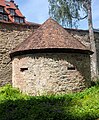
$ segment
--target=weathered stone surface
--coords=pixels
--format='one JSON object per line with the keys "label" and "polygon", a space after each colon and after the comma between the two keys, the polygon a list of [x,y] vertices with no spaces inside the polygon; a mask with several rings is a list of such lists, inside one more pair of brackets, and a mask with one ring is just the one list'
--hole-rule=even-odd
{"label": "weathered stone surface", "polygon": [[11,69],[12,68],[11,64],[11,60],[9,56],[9,54],[14,47],[15,49],[15,45],[16,46],[28,37],[36,28],[35,29],[32,25],[30,29],[30,26],[18,25],[12,24],[8,24],[0,23],[0,86],[10,82],[11,84],[11,78],[12,74]]}
{"label": "weathered stone surface", "polygon": [[[80,40],[83,44],[89,48],[90,48],[90,43],[89,36],[89,32],[86,30],[77,30],[73,29],[75,30],[67,29],[72,35]],[[96,46],[97,59],[97,63],[98,73],[99,75],[99,32],[94,32],[94,34]]]}
{"label": "weathered stone surface", "polygon": [[[31,54],[18,56],[13,59],[12,64],[13,68],[12,81],[13,86],[19,88],[21,91],[31,95],[53,94],[55,94],[64,93],[82,91],[85,88],[89,86],[90,86],[90,59],[89,55],[77,53],[42,53],[40,54]],[[69,69],[70,68],[72,69]]]}
{"label": "weathered stone surface", "polygon": [[[36,29],[38,28],[35,26],[29,26],[19,25],[3,23],[0,23],[0,86],[5,84],[11,82],[11,78],[12,74],[11,69],[11,61],[9,55],[10,51],[16,46],[24,40]],[[88,35],[88,31],[80,30],[73,30],[67,29],[71,34],[77,38],[79,38],[80,41],[87,46],[90,47],[90,44]],[[98,70],[99,72],[99,32],[95,32],[95,37],[97,52],[97,59],[98,63],[97,61]]]}

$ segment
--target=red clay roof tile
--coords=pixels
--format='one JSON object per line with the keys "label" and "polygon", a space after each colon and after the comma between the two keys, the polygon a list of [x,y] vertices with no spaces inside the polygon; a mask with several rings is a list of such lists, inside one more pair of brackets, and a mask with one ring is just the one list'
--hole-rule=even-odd
{"label": "red clay roof tile", "polygon": [[[24,17],[19,9],[18,7],[17,9],[17,5],[13,2],[12,2],[5,0],[0,0],[0,6],[3,6],[6,13],[8,15],[9,21],[1,20],[0,21],[0,22],[9,23],[15,23],[14,16],[14,15],[11,15],[10,13],[10,9],[16,10],[15,11],[16,16],[15,14],[15,16],[18,17],[20,17],[24,19],[25,23],[21,23],[23,24],[30,25],[34,25],[41,26],[39,24],[27,22],[25,19],[25,17]],[[20,24],[18,23],[17,23],[15,24]]]}
{"label": "red clay roof tile", "polygon": [[20,17],[24,17],[19,9],[16,9],[15,11],[18,16]]}
{"label": "red clay roof tile", "polygon": [[3,6],[7,8],[17,9],[14,3],[4,0],[0,0],[0,6]]}
{"label": "red clay roof tile", "polygon": [[5,11],[6,11],[7,14],[9,14],[8,17],[10,21],[10,22],[14,22],[14,21],[11,14],[10,13],[9,9],[11,9],[15,10],[15,14],[19,17],[23,17],[24,19],[24,17],[19,9],[17,8],[15,3],[4,0],[0,0],[0,6],[3,6]]}
{"label": "red clay roof tile", "polygon": [[5,0],[0,0],[0,6],[7,6],[5,4]]}

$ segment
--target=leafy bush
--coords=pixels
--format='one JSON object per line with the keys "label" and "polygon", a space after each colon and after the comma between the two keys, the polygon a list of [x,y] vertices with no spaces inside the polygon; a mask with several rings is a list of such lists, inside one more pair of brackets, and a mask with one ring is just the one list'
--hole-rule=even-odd
{"label": "leafy bush", "polygon": [[40,96],[35,97],[31,96],[28,96],[21,93],[16,89],[11,87],[11,85],[7,85],[5,86],[0,88],[0,120],[94,120],[98,118],[99,118],[99,86],[95,86],[88,89],[80,93],[70,94],[64,95]]}

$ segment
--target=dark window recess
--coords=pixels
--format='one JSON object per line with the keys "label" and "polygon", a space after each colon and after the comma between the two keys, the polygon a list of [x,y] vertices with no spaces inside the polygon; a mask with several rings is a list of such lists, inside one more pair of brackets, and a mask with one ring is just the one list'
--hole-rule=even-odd
{"label": "dark window recess", "polygon": [[16,17],[15,18],[15,22],[18,23],[24,23],[24,18]]}
{"label": "dark window recess", "polygon": [[10,13],[11,15],[15,15],[15,11],[12,9],[10,9]]}
{"label": "dark window recess", "polygon": [[20,23],[24,23],[24,19],[22,18],[20,18]]}
{"label": "dark window recess", "polygon": [[4,10],[3,12],[3,7],[0,7],[0,12],[2,12],[3,14]]}
{"label": "dark window recess", "polygon": [[20,23],[20,19],[17,17],[15,17],[15,21],[16,23]]}
{"label": "dark window recess", "polygon": [[3,20],[3,15],[0,14],[0,20]]}
{"label": "dark window recess", "polygon": [[4,15],[3,18],[5,21],[8,21],[8,16],[6,15]]}
{"label": "dark window recess", "polygon": [[20,68],[20,71],[23,72],[29,69],[27,68]]}
{"label": "dark window recess", "polygon": [[73,66],[69,66],[68,68],[67,66],[67,70],[75,70],[75,67]]}

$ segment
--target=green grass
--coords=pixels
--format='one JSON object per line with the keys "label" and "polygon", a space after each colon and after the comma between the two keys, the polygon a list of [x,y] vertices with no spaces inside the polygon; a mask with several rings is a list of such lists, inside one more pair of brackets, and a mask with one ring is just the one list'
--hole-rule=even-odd
{"label": "green grass", "polygon": [[13,88],[9,85],[7,85],[5,86],[0,88],[0,120],[97,120],[95,119],[99,118],[99,87],[98,85],[85,90],[84,92],[74,94],[62,95],[43,96],[35,97],[28,96],[21,93],[17,89]]}

